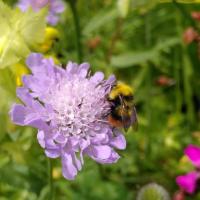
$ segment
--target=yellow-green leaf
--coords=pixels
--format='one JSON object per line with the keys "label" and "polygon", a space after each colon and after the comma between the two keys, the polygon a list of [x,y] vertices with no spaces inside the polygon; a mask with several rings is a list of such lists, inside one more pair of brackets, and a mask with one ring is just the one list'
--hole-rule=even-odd
{"label": "yellow-green leaf", "polygon": [[2,68],[15,64],[26,57],[30,52],[32,50],[37,47],[40,43],[42,43],[44,39],[46,23],[45,18],[46,18],[47,10],[43,9],[35,13],[31,8],[25,12],[20,11],[18,8],[12,9],[10,8],[1,1],[0,2],[0,31],[1,29],[0,36],[0,68]]}

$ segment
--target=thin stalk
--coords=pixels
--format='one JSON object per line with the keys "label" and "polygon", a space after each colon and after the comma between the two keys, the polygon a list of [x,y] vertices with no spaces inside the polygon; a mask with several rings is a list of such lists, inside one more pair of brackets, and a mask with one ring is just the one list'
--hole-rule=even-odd
{"label": "thin stalk", "polygon": [[[144,20],[145,20],[144,24],[145,22],[145,37],[144,35],[145,39],[145,44],[146,48],[149,48],[151,45],[151,41],[152,37],[151,32],[151,24],[150,20],[151,14],[150,12],[146,14]],[[147,67],[146,76],[147,76],[146,79],[146,91],[148,95],[149,96],[150,96],[151,84],[152,79],[151,72],[151,65],[152,64],[148,63],[148,66],[144,66]],[[150,125],[151,123],[151,106],[150,102],[147,97],[146,102],[146,115],[149,122]]]}
{"label": "thin stalk", "polygon": [[[181,92],[181,68],[182,62],[181,64],[182,56],[181,58],[182,52],[182,46],[177,46],[179,47],[175,47],[174,52],[173,63],[174,61],[174,75],[176,82],[175,88],[176,106],[176,111],[177,113],[181,113],[181,109],[183,102],[183,96]],[[178,35],[181,35],[183,31],[182,28],[181,23],[181,19],[179,15],[177,15],[176,18],[176,30]]]}
{"label": "thin stalk", "polygon": [[53,181],[52,172],[53,168],[51,159],[49,157],[48,160],[48,174],[49,178],[48,176],[49,191],[49,200],[54,200],[54,188]]}
{"label": "thin stalk", "polygon": [[181,61],[180,54],[180,48],[176,47],[174,51],[173,64],[174,62],[174,75],[176,82],[175,89],[176,105],[176,112],[179,113],[181,112],[182,98],[180,86],[180,69],[179,58]]}
{"label": "thin stalk", "polygon": [[187,14],[189,13],[184,9],[182,5],[179,5],[181,4],[176,1],[177,0],[172,0],[172,2],[177,9],[179,10],[183,17],[185,17],[196,30],[200,30],[199,29],[195,22],[190,15],[191,14]]}
{"label": "thin stalk", "polygon": [[68,1],[70,5],[73,16],[74,24],[75,28],[76,40],[76,46],[77,52],[78,62],[81,63],[83,58],[82,48],[81,39],[81,34],[82,36],[81,31],[79,17],[77,11],[76,4],[76,0],[68,0]]}
{"label": "thin stalk", "polygon": [[[149,101],[149,100],[151,93],[152,73],[151,75],[152,66],[150,62],[144,65],[147,65],[143,67],[147,68],[146,69],[146,78],[145,87],[146,93],[148,97],[145,101],[145,114],[148,121],[148,126],[147,130],[148,132],[150,131],[151,133],[152,125],[152,118],[151,101]],[[152,13],[150,12],[146,14],[144,20],[144,34],[145,41],[144,39],[145,46],[147,49],[150,48],[151,44],[152,44],[151,23],[151,19]],[[146,155],[151,154],[152,150],[152,146],[154,139],[152,134],[150,134],[148,138],[148,142],[146,146],[145,153]]]}

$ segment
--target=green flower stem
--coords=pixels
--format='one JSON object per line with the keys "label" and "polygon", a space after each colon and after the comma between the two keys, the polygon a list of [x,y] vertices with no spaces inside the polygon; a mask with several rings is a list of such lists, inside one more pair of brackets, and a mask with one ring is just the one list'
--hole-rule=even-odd
{"label": "green flower stem", "polygon": [[49,200],[54,200],[54,188],[53,181],[52,172],[53,170],[52,161],[49,157],[48,160],[48,170],[49,178],[48,176],[49,180],[48,179],[49,187]]}
{"label": "green flower stem", "polygon": [[76,0],[68,0],[68,1],[70,5],[73,16],[75,29],[76,35],[76,44],[77,52],[78,62],[81,63],[83,58],[82,48],[81,39],[81,30],[80,25],[79,18],[76,7]]}
{"label": "green flower stem", "polygon": [[172,0],[172,2],[174,5],[180,12],[185,19],[189,21],[192,26],[197,30],[199,30],[199,29],[194,20],[194,18],[193,20],[189,13],[185,10],[183,6],[175,0]]}

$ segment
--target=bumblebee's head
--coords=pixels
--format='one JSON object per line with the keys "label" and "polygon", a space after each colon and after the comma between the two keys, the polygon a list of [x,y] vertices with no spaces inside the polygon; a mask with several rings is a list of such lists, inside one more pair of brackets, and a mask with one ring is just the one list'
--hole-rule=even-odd
{"label": "bumblebee's head", "polygon": [[133,96],[133,91],[131,87],[126,84],[122,82],[116,82],[118,83],[114,86],[109,95],[109,99],[112,100],[116,99],[119,95],[126,97]]}

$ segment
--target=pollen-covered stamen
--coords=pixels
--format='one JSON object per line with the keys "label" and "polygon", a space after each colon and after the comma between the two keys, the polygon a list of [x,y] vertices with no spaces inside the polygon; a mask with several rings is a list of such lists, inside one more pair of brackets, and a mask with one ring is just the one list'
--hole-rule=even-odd
{"label": "pollen-covered stamen", "polygon": [[70,81],[65,78],[60,84],[56,85],[56,88],[51,89],[55,92],[50,92],[48,97],[46,98],[48,103],[53,107],[54,113],[52,119],[58,131],[62,133],[65,136],[75,136],[73,135],[84,137],[91,133],[88,131],[94,129],[93,123],[97,124],[99,123],[106,122],[106,119],[104,117],[108,115],[110,108],[109,104],[105,97],[105,92],[104,88],[100,85],[96,86],[87,79],[83,79],[75,78]]}

